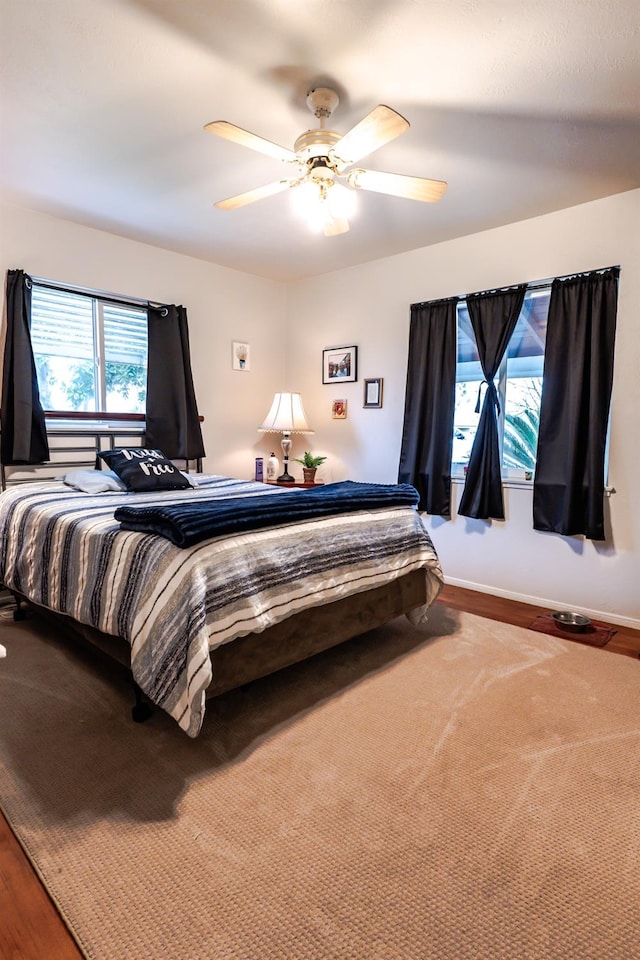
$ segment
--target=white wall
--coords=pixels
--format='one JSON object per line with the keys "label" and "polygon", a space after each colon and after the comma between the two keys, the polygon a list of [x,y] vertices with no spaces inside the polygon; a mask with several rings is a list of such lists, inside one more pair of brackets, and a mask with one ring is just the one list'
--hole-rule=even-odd
{"label": "white wall", "polygon": [[[285,374],[285,289],[283,285],[92,229],[9,204],[0,205],[0,267],[4,278],[7,269],[20,268],[35,276],[153,301],[183,304],[188,312],[192,366],[199,411],[205,417],[203,431],[206,453],[205,470],[252,479],[255,455],[268,455],[268,440],[257,432],[276,390],[281,390]],[[252,355],[251,370],[242,372],[231,370],[232,340],[248,340]]]}
{"label": "white wall", "polygon": [[[305,371],[303,398],[308,417],[317,434],[306,444],[330,457],[323,471],[325,478],[396,482],[402,425],[411,303],[620,264],[621,272],[611,428],[609,480],[616,492],[607,503],[609,538],[602,544],[533,531],[531,515],[532,489],[505,489],[506,521],[475,521],[455,515],[451,522],[432,517],[428,521],[448,582],[553,607],[576,608],[617,622],[640,626],[640,195],[637,190],[559,212],[293,284],[288,287],[288,370]],[[359,345],[358,382],[338,388],[320,383],[321,350],[328,346]],[[384,377],[383,409],[362,409],[364,377]],[[345,421],[331,420],[331,400],[343,397],[348,400],[348,417]],[[454,486],[457,503],[462,486]]]}

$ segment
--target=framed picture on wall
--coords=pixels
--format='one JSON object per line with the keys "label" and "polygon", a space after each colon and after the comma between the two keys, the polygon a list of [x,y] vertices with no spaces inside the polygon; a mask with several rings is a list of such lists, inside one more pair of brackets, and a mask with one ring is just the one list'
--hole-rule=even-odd
{"label": "framed picture on wall", "polygon": [[383,378],[368,378],[364,380],[364,395],[363,408],[381,408],[382,404]]}
{"label": "framed picture on wall", "polygon": [[323,349],[323,384],[331,384],[353,382],[357,381],[357,346],[348,346]]}
{"label": "framed picture on wall", "polygon": [[334,400],[332,403],[332,419],[346,419],[347,415],[347,399],[341,399],[339,400]]}
{"label": "framed picture on wall", "polygon": [[246,342],[233,341],[232,344],[232,366],[233,370],[241,370],[248,371],[250,368],[250,344]]}

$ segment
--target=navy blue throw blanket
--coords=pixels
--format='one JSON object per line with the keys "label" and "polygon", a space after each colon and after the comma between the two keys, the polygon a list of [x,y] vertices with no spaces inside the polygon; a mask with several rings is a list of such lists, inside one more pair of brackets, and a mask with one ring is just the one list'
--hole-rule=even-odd
{"label": "navy blue throw blanket", "polygon": [[125,530],[156,534],[165,537],[179,547],[189,547],[209,538],[326,516],[372,509],[404,505],[416,506],[419,498],[416,489],[409,484],[386,485],[346,481],[305,489],[298,489],[267,496],[247,496],[143,507],[120,507],[115,512],[115,518]]}

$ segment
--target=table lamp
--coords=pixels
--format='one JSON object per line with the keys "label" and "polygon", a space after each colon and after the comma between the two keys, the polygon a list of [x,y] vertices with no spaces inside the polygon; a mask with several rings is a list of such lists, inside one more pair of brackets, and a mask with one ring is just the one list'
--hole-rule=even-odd
{"label": "table lamp", "polygon": [[288,473],[289,457],[292,445],[291,434],[313,434],[314,432],[308,425],[303,407],[300,393],[276,393],[270,408],[259,430],[261,432],[277,432],[282,434],[281,443],[283,454],[283,472],[276,480],[281,483],[295,483],[295,478]]}

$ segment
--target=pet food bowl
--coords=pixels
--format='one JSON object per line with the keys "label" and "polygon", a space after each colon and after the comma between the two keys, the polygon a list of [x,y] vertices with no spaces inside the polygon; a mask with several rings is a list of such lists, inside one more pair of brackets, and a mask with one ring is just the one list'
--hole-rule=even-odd
{"label": "pet food bowl", "polygon": [[589,618],[579,613],[568,611],[558,611],[552,612],[551,616],[556,625],[562,629],[572,632],[582,632],[591,622]]}

